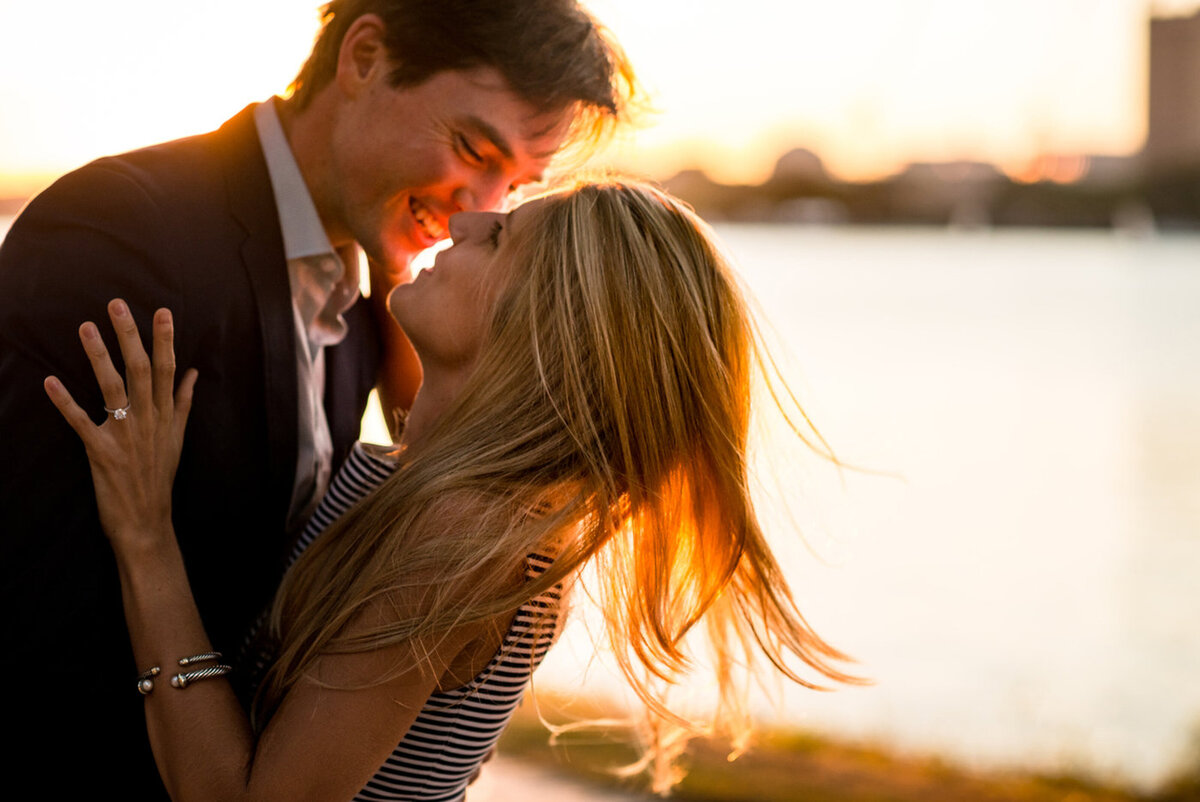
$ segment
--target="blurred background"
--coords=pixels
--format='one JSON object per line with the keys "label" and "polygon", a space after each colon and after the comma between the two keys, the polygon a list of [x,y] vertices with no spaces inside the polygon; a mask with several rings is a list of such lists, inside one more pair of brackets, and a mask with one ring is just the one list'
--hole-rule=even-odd
{"label": "blurred background", "polygon": [[[977,770],[1073,775],[1141,794],[1164,794],[1200,777],[1200,2],[1193,0],[842,0],[829,2],[590,0],[588,6],[619,36],[650,92],[655,111],[596,159],[658,180],[711,220],[757,299],[801,401],[841,458],[891,476],[836,470],[814,458],[781,467],[765,455],[759,471],[769,478],[768,520],[803,609],[820,634],[857,658],[875,686],[824,695],[791,688],[756,703],[765,722]],[[247,104],[283,91],[307,53],[318,23],[312,0],[93,3],[0,1],[0,237],[25,200],[61,173],[95,157],[214,128]],[[542,691],[618,694],[616,680],[577,625],[537,679]]]}

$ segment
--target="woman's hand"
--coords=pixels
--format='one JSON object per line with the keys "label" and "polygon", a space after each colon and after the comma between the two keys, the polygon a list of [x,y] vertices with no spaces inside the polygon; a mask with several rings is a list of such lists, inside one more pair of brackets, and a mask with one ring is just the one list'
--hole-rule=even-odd
{"label": "woman's hand", "polygon": [[56,377],[47,377],[43,385],[49,397],[84,444],[90,464],[102,526],[116,551],[153,547],[160,538],[171,534],[171,493],[198,371],[189,370],[173,393],[175,372],[172,317],[168,309],[158,309],[153,320],[153,359],[144,351],[134,319],[123,301],[115,298],[107,307],[126,367],[126,382],[118,374],[97,327],[90,321],[80,326],[80,339],[93,367],[109,416],[101,426],[95,426]]}

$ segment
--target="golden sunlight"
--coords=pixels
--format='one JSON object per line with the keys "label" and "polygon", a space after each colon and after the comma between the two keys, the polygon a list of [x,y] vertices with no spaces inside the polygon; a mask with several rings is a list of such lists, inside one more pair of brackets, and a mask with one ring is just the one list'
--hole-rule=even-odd
{"label": "golden sunlight", "polygon": [[[758,182],[770,175],[780,154],[806,147],[836,177],[855,180],[880,178],[912,162],[985,161],[1017,174],[1045,153],[1121,155],[1138,151],[1146,134],[1146,57],[1149,13],[1185,13],[1196,9],[1197,0],[1097,0],[1084,6],[1068,0],[941,0],[810,2],[781,6],[771,0],[742,0],[734,14],[728,3],[711,0],[591,0],[586,4],[615,32],[637,67],[656,113],[608,154],[615,164],[661,179],[693,166],[724,182]],[[0,43],[0,197],[29,192],[52,177],[94,157],[213,128],[247,104],[284,90],[307,53],[318,24],[316,0],[215,0],[201,5],[134,0],[116,6],[72,0],[55,4],[22,3],[5,10]]]}
{"label": "golden sunlight", "polygon": [[316,4],[219,0],[201,4],[162,3],[155,0],[132,0],[118,5],[75,2],[60,4],[11,4],[0,27],[0,106],[6,110],[0,119],[0,196],[36,189],[58,174],[95,157],[213,129],[248,103],[284,90],[308,52],[317,26]]}

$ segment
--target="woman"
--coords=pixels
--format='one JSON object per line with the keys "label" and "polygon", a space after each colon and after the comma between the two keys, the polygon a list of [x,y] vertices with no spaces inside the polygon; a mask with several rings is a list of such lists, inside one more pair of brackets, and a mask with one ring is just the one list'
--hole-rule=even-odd
{"label": "woman", "polygon": [[[531,671],[557,621],[556,591],[586,563],[594,561],[609,643],[656,726],[649,750],[658,789],[671,784],[670,759],[687,723],[670,712],[657,688],[682,676],[691,664],[685,635],[705,631],[721,695],[714,723],[736,733],[744,726],[737,668],[768,663],[803,685],[796,661],[833,680],[853,681],[834,665],[845,658],[814,634],[797,611],[753,514],[746,459],[752,375],[761,364],[745,302],[704,224],[676,201],[643,184],[581,184],[523,205],[510,214],[461,213],[450,220],[454,246],[439,254],[433,268],[393,292],[388,304],[420,356],[424,378],[391,464],[360,452],[386,479],[307,548],[290,569],[271,610],[272,660],[248,719],[210,651],[171,529],[170,490],[196,374],[189,370],[174,393],[171,320],[165,309],[154,316],[153,360],[146,356],[131,318],[118,300],[109,307],[127,366],[128,395],[92,323],[80,330],[110,412],[122,410],[96,428],[57,380],[48,377],[45,389],[88,448],[103,525],[116,553],[133,647],[142,675],[150,739],[167,788],[175,799],[340,799],[394,792],[398,798],[458,799],[483,752],[472,756],[454,784],[417,788],[422,779],[385,774],[439,694],[486,686],[514,664]],[[167,687],[165,673],[205,670],[179,688]]]}

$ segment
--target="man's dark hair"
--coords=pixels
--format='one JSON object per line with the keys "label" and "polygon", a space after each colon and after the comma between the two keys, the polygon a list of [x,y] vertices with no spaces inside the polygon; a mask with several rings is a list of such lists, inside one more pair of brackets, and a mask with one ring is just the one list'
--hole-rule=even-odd
{"label": "man's dark hair", "polygon": [[414,86],[443,71],[493,67],[503,76],[514,93],[542,113],[574,109],[575,122],[572,139],[597,140],[613,121],[623,118],[634,87],[633,70],[613,36],[574,0],[332,0],[322,10],[323,24],[310,55],[292,85],[294,103],[302,110],[334,76],[339,50],[349,25],[364,14],[377,14],[385,24],[385,44],[394,66],[389,79],[394,87]]}

